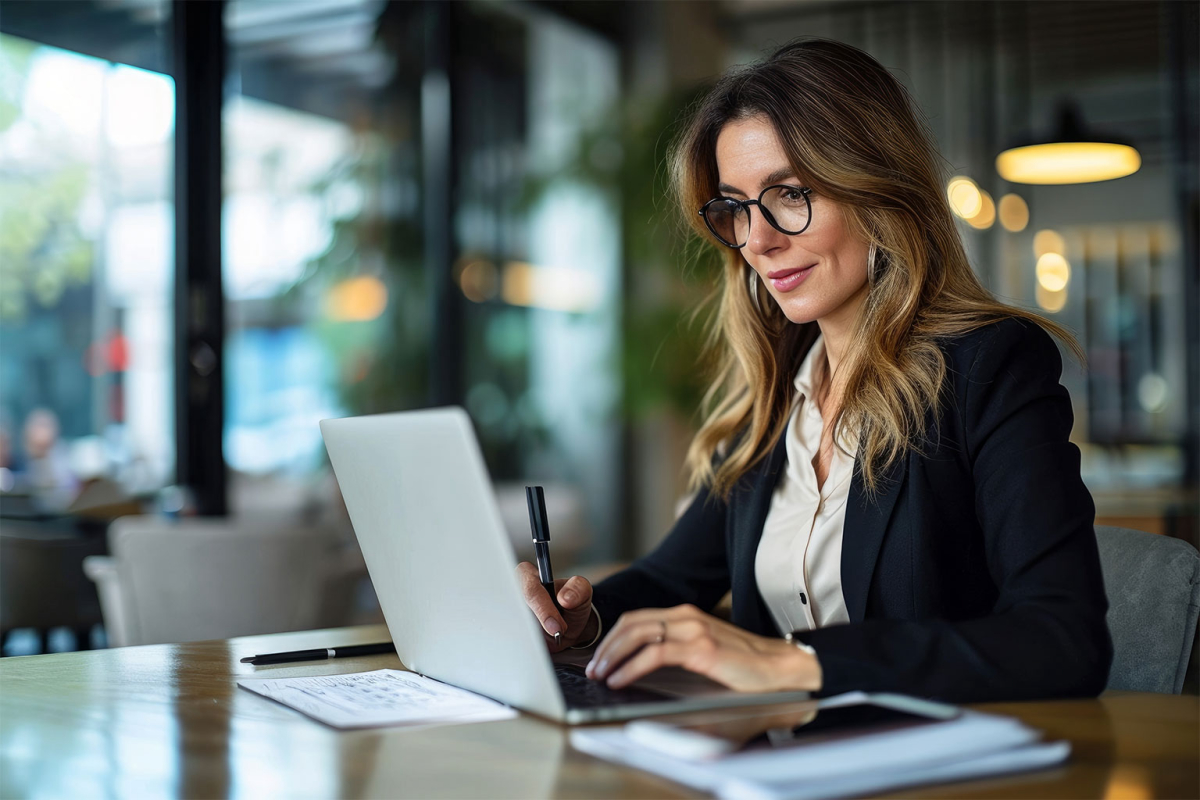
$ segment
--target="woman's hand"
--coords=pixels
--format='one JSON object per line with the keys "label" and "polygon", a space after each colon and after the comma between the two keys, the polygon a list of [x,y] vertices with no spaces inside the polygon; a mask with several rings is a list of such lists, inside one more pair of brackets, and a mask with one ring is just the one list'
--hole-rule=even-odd
{"label": "woman's hand", "polygon": [[679,666],[702,675],[738,691],[759,692],[802,690],[816,691],[822,686],[822,672],[817,658],[784,640],[756,635],[703,612],[690,604],[667,609],[642,609],[623,614],[598,648],[586,670],[589,678],[606,681],[611,688],[622,688],[662,666]]}
{"label": "woman's hand", "polygon": [[[517,577],[527,604],[533,612],[541,625],[548,648],[553,654],[581,642],[589,642],[595,637],[597,624],[591,610],[592,586],[586,579],[578,576],[555,580],[558,601],[563,610],[561,616],[542,584],[536,567],[528,562],[521,562],[516,569]],[[560,641],[555,642],[554,633],[562,633]]]}

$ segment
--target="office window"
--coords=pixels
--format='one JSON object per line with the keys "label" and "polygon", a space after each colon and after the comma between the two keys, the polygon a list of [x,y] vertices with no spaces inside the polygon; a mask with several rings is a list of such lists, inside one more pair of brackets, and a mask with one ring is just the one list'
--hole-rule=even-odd
{"label": "office window", "polygon": [[[234,1],[225,10],[231,93],[225,104],[224,283],[227,303],[225,456],[235,472],[314,475],[325,462],[317,422],[322,416],[397,411],[431,403],[431,363],[446,371],[450,392],[438,402],[458,402],[471,412],[492,474],[504,492],[531,479],[560,485],[581,534],[574,543],[610,542],[618,523],[620,225],[615,183],[621,155],[612,126],[618,99],[619,60],[616,45],[563,20],[516,4],[382,4],[350,0],[321,7]],[[449,160],[448,173],[434,178],[424,172],[422,137],[431,135],[430,75],[442,68],[450,102]],[[430,225],[449,226],[450,261],[436,280],[453,281],[449,308],[434,303],[428,254]],[[452,203],[447,218],[427,219],[428,180],[444,181]],[[439,18],[446,34],[446,64],[435,68],[426,32]]]}
{"label": "office window", "polygon": [[[461,55],[453,86],[460,146],[456,155],[455,277],[464,305],[464,404],[474,420],[492,476],[500,485],[502,507],[511,493],[520,512],[524,494],[508,491],[530,481],[549,485],[561,504],[559,560],[613,557],[621,511],[619,471],[621,230],[617,178],[622,156],[614,114],[619,102],[619,60],[616,45],[565,20],[511,6],[463,6],[455,19],[455,51]],[[529,537],[513,513],[512,534],[518,542]]]}
{"label": "office window", "polygon": [[0,33],[0,340],[0,482],[4,489],[32,493],[42,508],[56,511],[71,502],[83,480],[104,476],[117,480],[131,494],[153,490],[171,481],[174,472],[173,393],[171,365],[174,222],[171,183],[173,165],[174,83],[167,75]]}
{"label": "office window", "polygon": [[317,5],[231,2],[225,12],[231,92],[224,107],[223,281],[226,300],[226,462],[239,473],[309,476],[322,467],[325,457],[317,423],[320,418],[412,407],[424,403],[427,348],[418,206],[416,80],[402,80],[399,63],[377,42],[376,31],[385,4],[363,2]]}

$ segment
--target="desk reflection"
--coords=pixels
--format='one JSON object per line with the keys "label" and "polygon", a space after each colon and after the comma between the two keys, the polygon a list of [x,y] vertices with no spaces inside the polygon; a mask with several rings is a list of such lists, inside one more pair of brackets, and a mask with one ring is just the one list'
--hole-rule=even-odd
{"label": "desk reflection", "polygon": [[[174,792],[180,797],[228,797],[230,788],[230,755],[232,698],[236,685],[228,681],[197,682],[189,679],[199,671],[221,674],[232,671],[233,657],[227,642],[200,648],[184,644],[178,646],[177,656],[169,661],[171,684],[177,687],[172,699],[177,730],[176,738],[177,744],[178,782]],[[197,753],[203,754],[204,758],[194,758]]]}
{"label": "desk reflection", "polygon": [[523,717],[511,720],[465,725],[443,726],[412,730],[375,731],[362,746],[347,740],[343,749],[359,750],[353,756],[358,765],[344,771],[338,796],[376,798],[548,798],[553,796],[566,744],[564,728],[535,718]]}

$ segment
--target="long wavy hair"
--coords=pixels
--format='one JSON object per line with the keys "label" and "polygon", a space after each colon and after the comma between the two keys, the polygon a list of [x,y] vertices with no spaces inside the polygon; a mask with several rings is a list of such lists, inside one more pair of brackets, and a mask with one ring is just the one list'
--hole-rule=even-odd
{"label": "long wavy hair", "polygon": [[877,492],[889,466],[922,443],[929,419],[936,419],[947,367],[939,341],[1009,316],[1031,320],[1067,344],[1082,362],[1083,354],[1067,330],[1035,314],[998,302],[982,285],[969,264],[945,194],[941,158],[905,87],[876,60],[860,49],[834,40],[806,38],[788,43],[765,60],[726,73],[692,111],[671,153],[672,184],[679,210],[696,233],[724,253],[719,296],[707,343],[714,375],[703,402],[704,420],[688,451],[686,466],[692,490],[707,486],[711,494],[727,498],[738,480],[767,454],[786,427],[794,395],[793,375],[819,332],[816,323],[792,324],[752,274],[740,251],[720,246],[707,230],[696,210],[718,193],[717,136],[728,122],[760,117],[772,124],[794,169],[814,192],[837,202],[852,233],[874,246],[875,263],[867,266],[869,287],[851,344],[838,371],[845,371],[843,398],[833,423],[836,442],[853,430],[859,443],[858,465],[867,494]]}

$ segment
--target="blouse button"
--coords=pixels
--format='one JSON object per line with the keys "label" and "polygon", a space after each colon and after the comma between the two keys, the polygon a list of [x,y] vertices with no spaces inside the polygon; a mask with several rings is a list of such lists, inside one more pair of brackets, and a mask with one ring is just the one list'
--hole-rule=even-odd
{"label": "blouse button", "polygon": [[802,604],[807,604],[807,599],[805,594],[802,590],[800,593],[799,591],[799,597]]}

